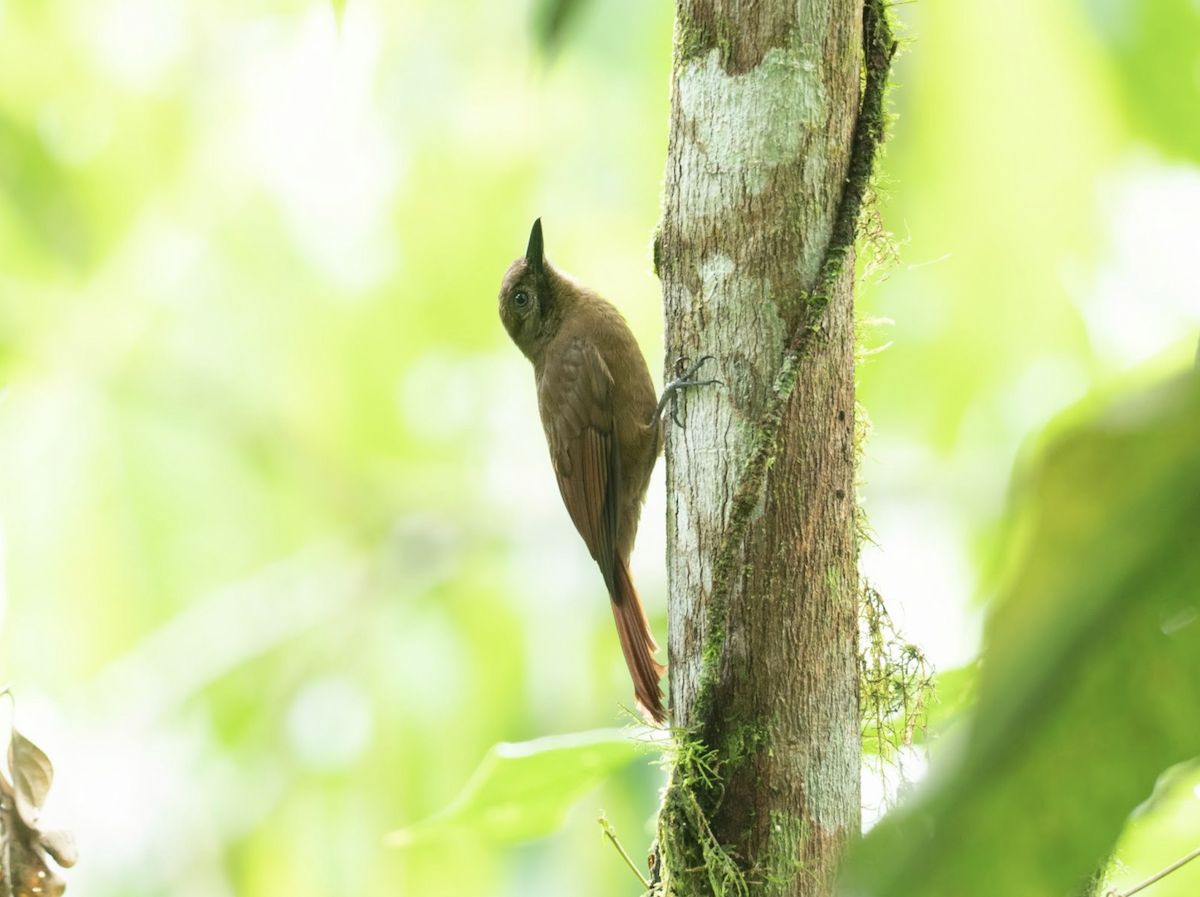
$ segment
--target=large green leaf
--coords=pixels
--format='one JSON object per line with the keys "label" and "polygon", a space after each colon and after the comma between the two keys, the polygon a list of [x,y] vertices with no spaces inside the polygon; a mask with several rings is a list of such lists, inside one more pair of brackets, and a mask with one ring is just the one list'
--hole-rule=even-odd
{"label": "large green leaf", "polygon": [[508,842],[547,835],[559,827],[572,804],[611,773],[639,757],[639,747],[622,730],[611,729],[542,738],[522,743],[499,743],[492,747],[457,799],[443,811],[387,836],[389,845],[405,846],[451,833],[470,833],[495,841]]}
{"label": "large green leaf", "polygon": [[954,767],[936,769],[913,803],[888,817],[868,836],[847,872],[847,882],[853,894],[1036,897],[1070,894],[1108,854],[1127,814],[1151,793],[1156,778],[1166,767],[1200,754],[1200,593],[1200,379],[1190,376],[1111,404],[1101,413],[1052,439],[1015,484],[1011,563],[987,627],[978,706],[964,734]]}

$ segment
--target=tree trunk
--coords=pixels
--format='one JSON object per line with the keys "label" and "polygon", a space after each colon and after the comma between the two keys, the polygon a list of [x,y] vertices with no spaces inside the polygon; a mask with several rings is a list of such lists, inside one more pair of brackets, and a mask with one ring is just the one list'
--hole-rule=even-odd
{"label": "tree trunk", "polygon": [[663,286],[668,360],[712,354],[717,361],[703,373],[722,378],[726,387],[691,390],[685,399],[686,429],[667,427],[670,696],[681,743],[659,822],[660,870],[666,894],[830,894],[840,853],[860,830],[860,721],[858,704],[853,265],[853,234],[882,128],[882,92],[894,46],[879,1],[817,0],[678,0],[664,213],[654,259]]}

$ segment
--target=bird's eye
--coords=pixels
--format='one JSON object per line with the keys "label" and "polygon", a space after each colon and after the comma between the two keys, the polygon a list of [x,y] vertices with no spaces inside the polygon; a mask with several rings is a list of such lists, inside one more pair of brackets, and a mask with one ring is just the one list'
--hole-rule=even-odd
{"label": "bird's eye", "polygon": [[518,291],[513,298],[514,305],[518,308],[523,309],[529,304],[529,294],[523,291]]}

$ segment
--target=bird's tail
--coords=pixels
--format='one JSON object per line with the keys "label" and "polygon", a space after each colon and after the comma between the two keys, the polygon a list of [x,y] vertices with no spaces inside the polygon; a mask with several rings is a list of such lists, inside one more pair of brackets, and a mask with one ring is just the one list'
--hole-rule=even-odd
{"label": "bird's tail", "polygon": [[626,561],[618,556],[615,560],[611,604],[622,649],[634,686],[636,700],[641,710],[659,724],[666,720],[667,712],[663,705],[659,680],[666,668],[655,660],[654,655],[658,648],[651,632],[645,611],[633,583]]}

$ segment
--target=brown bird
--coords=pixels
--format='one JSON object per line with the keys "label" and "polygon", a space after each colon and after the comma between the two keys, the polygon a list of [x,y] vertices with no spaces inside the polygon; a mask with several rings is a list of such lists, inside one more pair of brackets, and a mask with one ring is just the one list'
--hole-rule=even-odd
{"label": "brown bird", "polygon": [[604,576],[621,645],[633,683],[638,706],[658,724],[666,720],[659,680],[665,668],[653,657],[658,649],[629,570],[629,560],[651,474],[663,442],[662,410],[683,387],[718,382],[690,380],[707,356],[668,385],[660,402],[656,398],[648,366],[627,323],[613,305],[556,268],[545,257],[540,218],[534,222],[525,256],[512,262],[504,276],[499,297],[499,314],[509,336],[534,366],[539,410],[562,499],[574,524]]}

